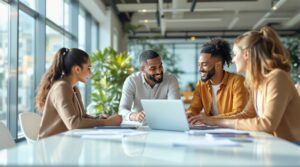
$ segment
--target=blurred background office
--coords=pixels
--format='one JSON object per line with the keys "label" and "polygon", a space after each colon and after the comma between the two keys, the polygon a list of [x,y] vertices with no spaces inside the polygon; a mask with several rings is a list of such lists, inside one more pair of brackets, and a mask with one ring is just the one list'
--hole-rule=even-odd
{"label": "blurred background office", "polygon": [[[144,49],[154,49],[162,55],[165,69],[177,75],[183,97],[188,104],[191,94],[185,92],[192,92],[195,85],[199,78],[198,65],[198,57],[201,49],[201,45],[209,39],[215,37],[222,37],[232,43],[235,37],[243,32],[258,28],[266,24],[277,30],[286,47],[290,50],[293,70],[291,74],[296,84],[300,77],[299,59],[300,23],[300,4],[298,0],[0,0],[0,119],[9,129],[14,139],[20,139],[24,137],[18,122],[18,114],[24,112],[35,112],[34,103],[36,89],[41,77],[48,68],[55,52],[61,47],[77,47],[93,54],[98,50],[102,51],[110,46],[116,54],[124,52],[131,58],[129,63],[136,71],[138,66],[138,56]],[[82,93],[86,107],[92,102],[94,96],[89,95],[100,88],[96,88],[92,81],[86,85],[78,85]],[[234,73],[235,65],[225,68]]]}

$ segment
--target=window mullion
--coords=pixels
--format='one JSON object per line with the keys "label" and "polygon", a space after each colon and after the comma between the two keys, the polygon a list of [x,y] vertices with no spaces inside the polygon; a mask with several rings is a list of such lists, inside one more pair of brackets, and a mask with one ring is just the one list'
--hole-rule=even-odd
{"label": "window mullion", "polygon": [[19,14],[18,16],[19,9],[18,0],[12,0],[9,6],[9,38],[9,42],[8,51],[9,61],[8,66],[9,64],[8,75],[8,87],[7,104],[8,108],[7,117],[8,122],[7,124],[10,131],[12,135],[16,140],[17,136],[18,130],[17,124],[18,120],[18,70],[17,72],[18,66],[18,59],[19,55],[18,50],[18,45],[19,47],[18,41],[19,31],[18,33],[19,18]]}

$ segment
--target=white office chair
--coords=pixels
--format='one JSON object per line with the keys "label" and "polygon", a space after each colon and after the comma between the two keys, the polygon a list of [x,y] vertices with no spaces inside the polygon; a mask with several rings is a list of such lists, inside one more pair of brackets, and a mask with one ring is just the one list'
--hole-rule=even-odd
{"label": "white office chair", "polygon": [[1,138],[0,143],[0,150],[3,149],[12,147],[16,145],[9,131],[4,124],[0,121],[0,140]]}
{"label": "white office chair", "polygon": [[31,112],[24,112],[19,114],[19,117],[21,128],[24,134],[27,141],[27,143],[32,143],[36,141],[38,137],[40,123],[41,121],[41,116],[35,113]]}

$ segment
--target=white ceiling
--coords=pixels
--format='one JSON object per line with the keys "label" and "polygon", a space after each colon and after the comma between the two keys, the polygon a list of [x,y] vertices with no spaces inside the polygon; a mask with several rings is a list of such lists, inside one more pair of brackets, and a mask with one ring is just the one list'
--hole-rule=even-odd
{"label": "white ceiling", "polygon": [[[191,10],[193,0],[111,0],[102,0],[108,6],[114,6],[121,19],[128,18],[131,25],[141,25],[139,29],[134,29],[135,33],[131,33],[131,37],[156,36],[174,37],[187,36],[204,36],[209,34],[218,36],[235,35],[240,32],[258,28],[267,24],[271,25],[282,34],[292,34],[300,30],[300,0],[197,0],[193,13]],[[156,23],[159,17],[160,25]],[[276,5],[276,10],[272,9]]]}

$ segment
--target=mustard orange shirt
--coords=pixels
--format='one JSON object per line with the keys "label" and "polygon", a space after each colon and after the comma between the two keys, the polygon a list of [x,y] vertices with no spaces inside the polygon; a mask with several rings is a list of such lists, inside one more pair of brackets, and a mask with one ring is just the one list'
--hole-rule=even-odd
{"label": "mustard orange shirt", "polygon": [[[242,111],[246,105],[249,97],[248,92],[244,85],[244,77],[240,75],[231,73],[225,71],[223,79],[217,92],[216,100],[219,113],[220,116],[225,116],[232,115],[238,113]],[[198,115],[203,108],[206,115],[211,116],[212,102],[212,90],[211,86],[212,84],[210,80],[204,82],[200,80],[198,82],[194,92],[193,98],[191,102],[190,106],[187,112],[193,116]]]}

